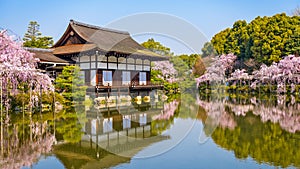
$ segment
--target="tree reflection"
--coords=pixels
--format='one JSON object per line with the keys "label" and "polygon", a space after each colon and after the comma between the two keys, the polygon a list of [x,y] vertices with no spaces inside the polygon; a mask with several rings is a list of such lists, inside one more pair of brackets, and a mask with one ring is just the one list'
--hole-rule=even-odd
{"label": "tree reflection", "polygon": [[56,134],[57,139],[60,141],[62,141],[72,143],[76,143],[80,141],[83,134],[82,129],[82,123],[79,122],[85,119],[84,115],[86,115],[81,111],[85,111],[80,109],[80,107],[85,107],[81,105],[79,105],[77,109],[76,107],[76,112],[74,107],[66,107],[65,109],[58,113],[57,117],[56,118],[56,125],[55,129],[57,133]]}
{"label": "tree reflection", "polygon": [[0,125],[3,125],[3,135],[4,136],[3,141],[3,151],[0,155],[0,164],[1,168],[7,168],[5,169],[14,168],[20,168],[24,166],[31,166],[39,159],[41,155],[50,152],[53,144],[56,140],[53,134],[48,130],[48,126],[47,121],[40,122],[36,122],[32,121],[31,116],[30,119],[26,119],[25,123],[20,123],[17,121],[13,122],[9,121],[5,121],[8,122]]}
{"label": "tree reflection", "polygon": [[82,131],[82,125],[79,123],[79,119],[84,120],[82,111],[84,111],[84,106],[80,105],[75,111],[75,107],[67,107],[61,112],[34,113],[26,112],[21,113],[13,112],[8,116],[4,118],[6,119],[1,125],[3,129],[3,140],[1,140],[0,168],[20,168],[25,166],[29,167],[38,161],[42,154],[46,154],[51,152],[54,144],[58,141],[65,142],[70,142],[72,143],[81,141]]}
{"label": "tree reflection", "polygon": [[175,118],[177,114],[178,116],[179,108],[178,110],[179,102],[178,100],[174,100],[167,103],[164,103],[163,109],[160,114],[158,114],[152,117],[153,121],[151,123],[152,133],[153,135],[157,135],[160,134],[171,126],[174,122],[174,116]]}
{"label": "tree reflection", "polygon": [[[300,167],[300,144],[299,140],[300,136],[300,124],[299,103],[291,102],[292,99],[287,99],[280,96],[275,97],[275,99],[261,100],[254,97],[250,98],[223,98],[218,101],[210,101],[198,100],[199,105],[207,112],[207,118],[213,118],[219,115],[217,121],[218,125],[214,130],[211,136],[215,143],[228,150],[234,151],[236,157],[239,158],[244,159],[250,156],[260,163],[270,163],[271,165],[283,167],[293,166]],[[219,112],[212,111],[219,105],[224,105],[224,109],[219,110]],[[213,124],[206,120],[205,123],[205,128],[213,126]]]}

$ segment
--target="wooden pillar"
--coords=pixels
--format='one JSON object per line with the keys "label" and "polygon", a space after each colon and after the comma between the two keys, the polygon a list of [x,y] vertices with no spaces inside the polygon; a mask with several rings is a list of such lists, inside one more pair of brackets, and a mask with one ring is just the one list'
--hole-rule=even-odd
{"label": "wooden pillar", "polygon": [[106,69],[110,69],[109,68],[108,65],[109,67],[108,60],[108,56],[109,58],[108,54],[104,55],[106,56],[106,62],[107,66]]}
{"label": "wooden pillar", "polygon": [[126,66],[125,70],[129,70],[128,69],[127,57],[126,56],[125,61]]}
{"label": "wooden pillar", "polygon": [[119,68],[118,69],[119,66],[119,57],[115,56],[117,57],[117,71]]}
{"label": "wooden pillar", "polygon": [[143,138],[145,138],[144,129],[144,124],[143,127]]}
{"label": "wooden pillar", "polygon": [[126,130],[126,140],[128,143],[128,127]]}

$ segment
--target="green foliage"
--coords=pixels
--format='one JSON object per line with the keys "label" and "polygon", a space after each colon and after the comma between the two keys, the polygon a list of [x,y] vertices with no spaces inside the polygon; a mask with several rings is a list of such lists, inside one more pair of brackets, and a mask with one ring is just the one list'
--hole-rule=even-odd
{"label": "green foliage", "polygon": [[26,106],[29,104],[30,96],[29,98],[29,93],[26,93],[22,92],[20,93],[19,93],[15,95],[10,97],[11,101],[11,109],[14,110],[18,107],[19,108],[21,109],[23,105]]}
{"label": "green foliage", "polygon": [[216,56],[217,54],[217,53],[213,46],[211,42],[206,42],[201,50],[202,51],[202,55],[203,59],[205,57],[212,56]]}
{"label": "green foliage", "polygon": [[52,104],[55,99],[55,102],[64,103],[65,101],[63,96],[56,92],[55,91],[55,96],[54,98],[54,93],[52,92],[44,92],[42,95],[42,100],[43,104]]}
{"label": "green foliage", "polygon": [[170,48],[164,46],[159,42],[155,41],[153,38],[149,38],[151,39],[148,39],[148,41],[142,43],[141,45],[146,48],[150,50],[151,51],[164,56],[172,56],[173,54],[170,49]]}
{"label": "green foliage", "polygon": [[[82,111],[78,111],[78,109],[76,109],[76,112],[74,107],[68,107],[66,108],[57,114],[56,122],[56,126],[57,136],[58,140],[64,140],[65,142],[72,143],[76,143],[80,141],[83,134],[82,129],[82,125],[80,122],[82,119],[84,122],[85,118],[84,115],[85,115]],[[84,105],[81,105],[81,107],[84,107]]]}
{"label": "green foliage", "polygon": [[24,36],[23,41],[24,41],[23,46],[26,47],[44,48],[48,48],[52,46],[53,44],[53,38],[48,36],[42,36],[41,32],[39,30],[40,25],[35,21],[30,21],[27,31]]}
{"label": "green foliage", "polygon": [[56,81],[55,88],[57,92],[62,94],[62,95],[65,99],[65,104],[68,105],[72,105],[76,102],[84,101],[87,87],[88,86],[84,86],[84,80],[81,78],[80,69],[78,66],[65,66],[61,74],[57,77]]}
{"label": "green foliage", "polygon": [[170,58],[170,62],[173,63],[175,69],[177,70],[178,78],[180,82],[178,86],[179,86],[180,90],[185,91],[194,87],[195,86],[195,82],[194,77],[191,70],[192,65],[193,65],[191,60],[195,59],[196,58],[194,57],[199,55],[194,55],[191,57],[190,57],[186,55],[182,55],[180,56],[174,56]]}
{"label": "green foliage", "polygon": [[219,55],[227,53],[230,53],[230,51],[228,51],[227,42],[227,37],[229,34],[231,30],[232,29],[228,28],[220,32],[215,35],[214,36],[211,41],[211,44],[212,42],[214,48]]}
{"label": "green foliage", "polygon": [[187,65],[189,69],[192,69],[194,66],[196,62],[196,60],[201,59],[201,56],[197,54],[191,54],[189,55],[184,54],[177,56]]}
{"label": "green foliage", "polygon": [[177,82],[171,83],[167,81],[162,78],[159,77],[162,77],[162,73],[158,70],[152,70],[151,73],[151,83],[154,84],[163,84],[164,86],[164,92],[165,90],[167,94],[173,94],[179,92],[179,86]]}
{"label": "green foliage", "polygon": [[175,69],[176,69],[178,78],[181,82],[180,85],[177,83],[170,83],[166,81],[161,78],[162,75],[160,71],[154,70],[151,71],[151,82],[154,84],[164,84],[164,86],[165,90],[169,93],[174,93],[178,92],[178,87],[182,90],[188,89],[194,86],[195,85],[194,80],[194,75],[198,76],[202,75],[205,71],[205,67],[201,59],[201,56],[197,54],[192,54],[188,55],[184,54],[178,56],[174,56],[173,57],[173,53],[170,52],[170,48],[164,46],[159,42],[157,42],[152,38],[147,41],[142,43],[141,45],[150,50],[157,53],[162,55],[171,56],[170,58],[170,62],[173,63]]}
{"label": "green foliage", "polygon": [[261,64],[261,63],[270,64],[273,62],[278,62],[284,56],[291,54],[298,54],[300,50],[299,43],[300,45],[300,16],[288,16],[285,14],[277,14],[270,17],[258,17],[249,23],[240,20],[235,22],[232,28],[228,28],[220,32],[213,37],[211,41],[214,47],[218,54],[227,54],[232,52],[238,56],[238,59],[244,61],[250,59],[254,59],[255,62]]}

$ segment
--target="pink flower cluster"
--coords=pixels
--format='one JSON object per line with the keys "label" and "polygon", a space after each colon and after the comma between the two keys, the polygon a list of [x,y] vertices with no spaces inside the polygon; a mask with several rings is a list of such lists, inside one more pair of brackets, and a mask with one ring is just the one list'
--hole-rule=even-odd
{"label": "pink flower cluster", "polygon": [[246,71],[245,69],[239,70],[241,69],[236,69],[231,75],[231,77],[227,80],[237,80],[246,79],[250,79],[253,77],[249,76],[249,75]]}
{"label": "pink flower cluster", "polygon": [[0,79],[2,82],[2,87],[4,91],[7,89],[13,89],[12,93],[21,85],[25,83],[30,86],[34,87],[34,91],[39,91],[40,89],[47,90],[54,90],[51,80],[48,75],[41,73],[37,68],[36,70],[38,59],[34,58],[32,53],[29,52],[22,48],[22,43],[13,41],[12,37],[9,37],[5,31],[0,31]]}
{"label": "pink flower cluster", "polygon": [[[285,57],[277,63],[273,63],[273,64],[269,66],[265,65],[266,64],[261,65],[260,69],[255,71],[250,76],[245,69],[239,70],[241,69],[236,69],[230,76],[229,80],[251,80],[251,87],[255,89],[258,84],[276,84],[278,93],[286,93],[286,85],[291,85],[291,91],[294,92],[296,87],[295,84],[300,84],[300,57],[295,57],[294,55],[290,55]],[[215,62],[213,62],[211,66],[208,67],[206,73],[200,77],[196,79],[198,87],[200,83],[215,81],[219,82],[227,80],[225,77],[225,71],[232,69],[233,64],[236,58],[236,56],[232,54],[222,55],[216,58]]]}
{"label": "pink flower cluster", "polygon": [[167,61],[161,61],[157,62],[154,62],[154,67],[153,65],[152,70],[157,70],[161,72],[161,76],[157,77],[160,78],[170,83],[173,83],[178,81],[177,77],[176,79],[177,74],[177,70],[174,67],[174,66],[171,62]]}
{"label": "pink flower cluster", "polygon": [[234,63],[237,57],[237,56],[231,53],[230,54],[224,55],[224,54],[215,58],[213,63],[208,67],[206,73],[198,78],[196,78],[197,85],[198,87],[200,83],[211,81],[219,82],[223,81],[224,83],[225,79],[225,74],[226,70],[228,70],[232,69]]}
{"label": "pink flower cluster", "polygon": [[282,93],[286,92],[285,86],[289,83],[292,87],[292,91],[296,90],[294,84],[296,84],[300,83],[300,57],[295,57],[294,55],[290,55],[285,57],[281,61],[280,59],[279,63],[274,63],[270,66],[262,65],[259,70],[253,72],[253,77],[255,80],[252,86],[254,89],[256,86],[256,84],[261,83],[266,83],[277,84],[277,92]]}

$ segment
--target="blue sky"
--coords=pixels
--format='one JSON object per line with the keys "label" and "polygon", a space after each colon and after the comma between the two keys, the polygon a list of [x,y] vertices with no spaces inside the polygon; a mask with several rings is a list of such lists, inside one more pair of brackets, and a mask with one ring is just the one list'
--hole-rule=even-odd
{"label": "blue sky", "polygon": [[[55,0],[48,1],[34,0],[0,0],[0,27],[11,30],[22,37],[26,31],[29,21],[34,20],[40,24],[40,31],[45,35],[52,36],[56,42],[65,30],[70,19],[72,19],[87,23],[103,26],[119,18],[134,14],[146,12],[155,12],[169,14],[180,17],[193,25],[202,32],[209,40],[215,34],[224,29],[231,26],[237,20],[243,20],[250,21],[258,16],[271,16],[277,13],[285,13],[290,14],[293,9],[300,5],[300,0],[219,0],[199,1],[159,0],[143,1],[107,0]],[[143,38],[137,38],[136,41],[143,41]],[[185,51],[174,51],[178,53]],[[171,50],[173,44],[170,43]],[[163,42],[168,43],[162,39]]]}

